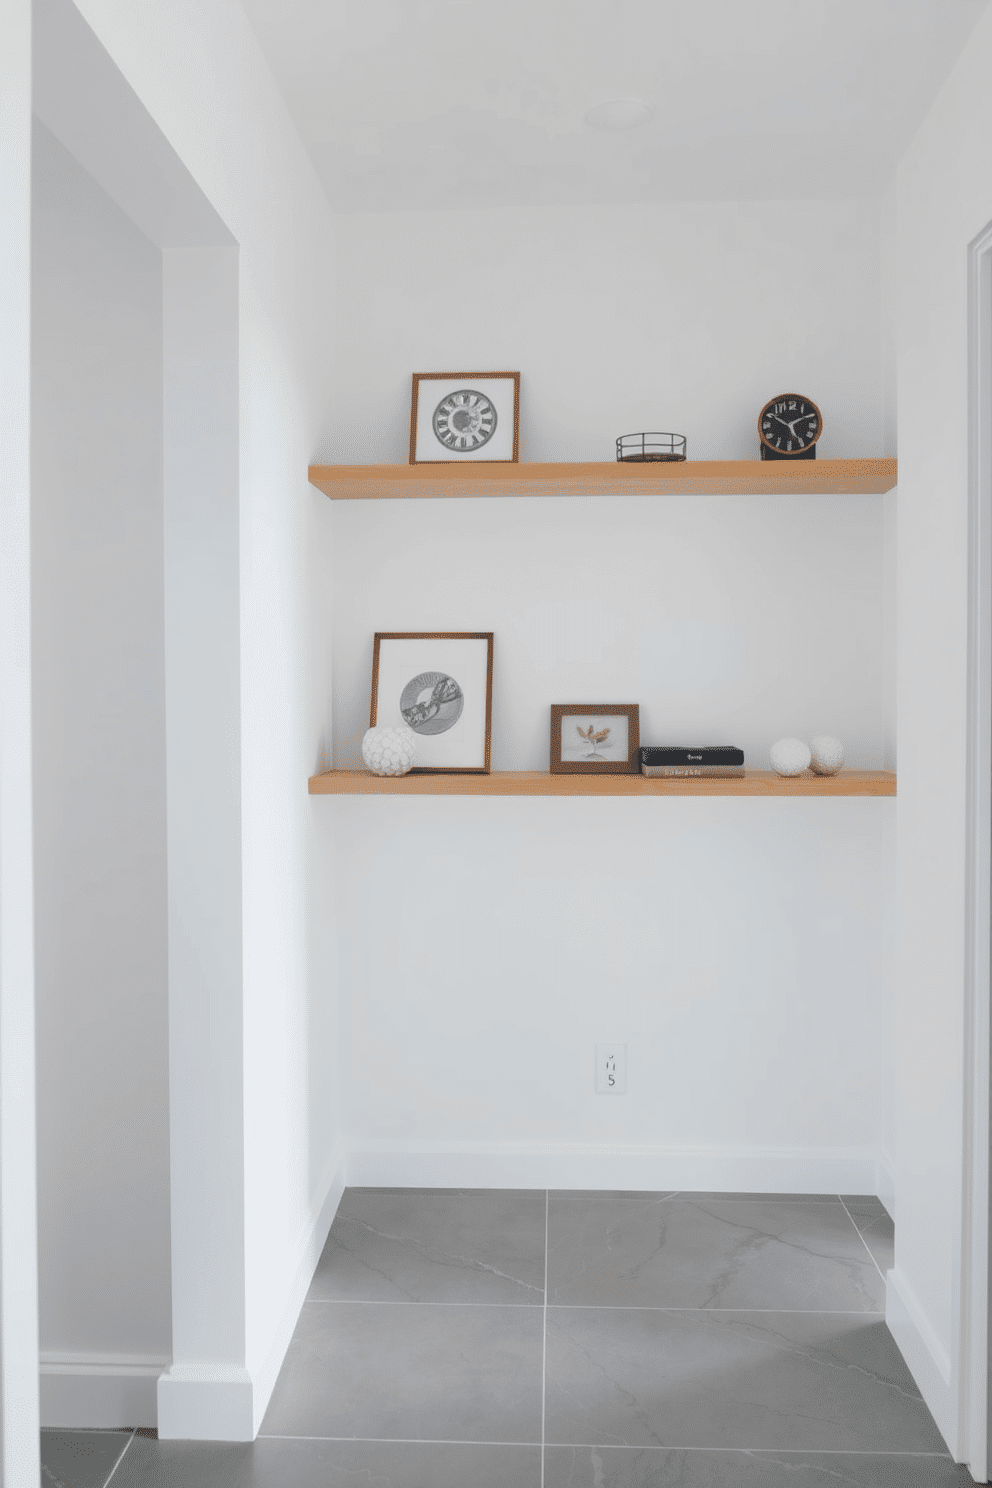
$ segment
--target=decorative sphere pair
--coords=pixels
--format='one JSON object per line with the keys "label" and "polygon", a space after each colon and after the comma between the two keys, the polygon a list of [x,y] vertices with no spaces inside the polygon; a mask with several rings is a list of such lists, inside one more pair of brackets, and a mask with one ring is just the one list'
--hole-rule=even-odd
{"label": "decorative sphere pair", "polygon": [[797,738],[791,737],[780,740],[771,747],[770,760],[773,770],[781,776],[788,777],[798,776],[808,769],[819,775],[833,775],[839,772],[844,762],[844,750],[840,740],[832,736],[819,735],[815,737],[809,745]]}

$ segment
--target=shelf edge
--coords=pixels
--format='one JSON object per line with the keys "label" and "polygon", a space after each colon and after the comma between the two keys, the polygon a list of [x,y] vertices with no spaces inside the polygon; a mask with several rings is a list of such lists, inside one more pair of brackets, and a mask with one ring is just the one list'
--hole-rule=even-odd
{"label": "shelf edge", "polygon": [[552,775],[546,772],[494,772],[489,775],[412,775],[385,779],[360,770],[327,771],[309,778],[309,794],[409,796],[593,796],[654,798],[690,796],[803,798],[822,797],[896,797],[896,774],[885,771],[848,771],[832,777],[803,776],[785,779],[770,772],[750,772],[741,779],[699,779],[661,780],[635,775]]}

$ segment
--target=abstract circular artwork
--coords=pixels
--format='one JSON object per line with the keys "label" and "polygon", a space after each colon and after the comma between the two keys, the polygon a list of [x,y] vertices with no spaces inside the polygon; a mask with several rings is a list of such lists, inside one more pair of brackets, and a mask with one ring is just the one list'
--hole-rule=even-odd
{"label": "abstract circular artwork", "polygon": [[470,452],[479,449],[491,439],[497,427],[497,415],[494,406],[486,396],[476,390],[465,388],[451,393],[438,404],[433,414],[432,425],[435,436],[447,449],[457,452]]}
{"label": "abstract circular artwork", "polygon": [[400,698],[400,710],[406,723],[415,733],[423,735],[437,735],[445,732],[457,722],[463,712],[464,696],[458,682],[445,672],[429,671],[416,675],[403,687]]}

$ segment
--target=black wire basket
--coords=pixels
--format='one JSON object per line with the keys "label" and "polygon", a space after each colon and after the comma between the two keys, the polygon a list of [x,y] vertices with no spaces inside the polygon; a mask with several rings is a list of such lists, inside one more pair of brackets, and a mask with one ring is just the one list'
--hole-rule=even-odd
{"label": "black wire basket", "polygon": [[686,437],[678,434],[652,432],[632,434],[619,437],[616,441],[616,458],[618,462],[677,462],[686,460]]}

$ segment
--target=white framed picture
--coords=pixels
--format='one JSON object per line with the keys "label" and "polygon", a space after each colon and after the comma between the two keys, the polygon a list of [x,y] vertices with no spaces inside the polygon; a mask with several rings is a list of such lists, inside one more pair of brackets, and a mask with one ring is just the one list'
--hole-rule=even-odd
{"label": "white framed picture", "polygon": [[490,773],[493,633],[376,633],[374,637],[370,726],[391,727],[408,726],[416,736],[416,762],[411,773],[465,772]]}
{"label": "white framed picture", "polygon": [[516,463],[518,459],[520,372],[413,373],[411,414],[410,463]]}

